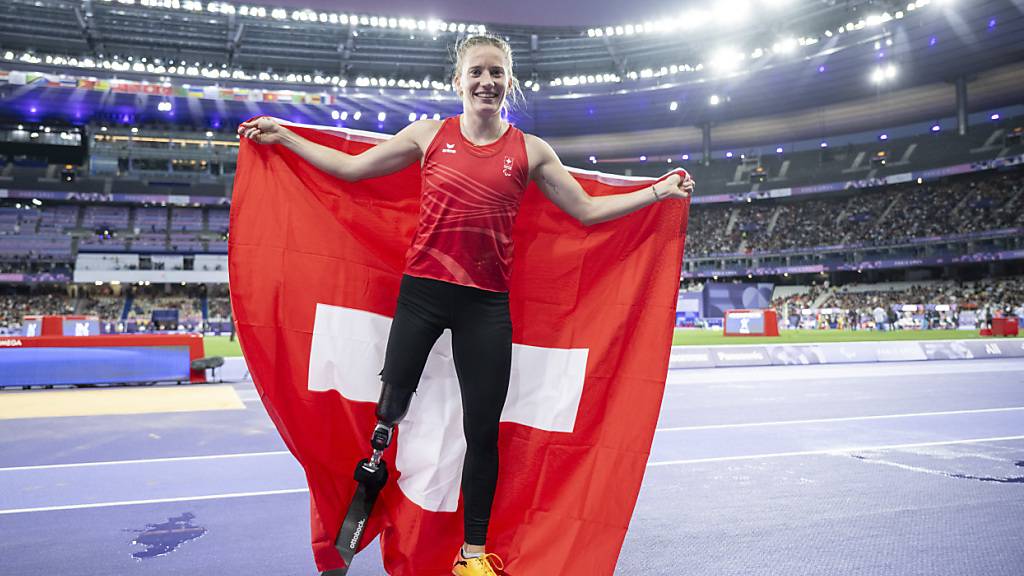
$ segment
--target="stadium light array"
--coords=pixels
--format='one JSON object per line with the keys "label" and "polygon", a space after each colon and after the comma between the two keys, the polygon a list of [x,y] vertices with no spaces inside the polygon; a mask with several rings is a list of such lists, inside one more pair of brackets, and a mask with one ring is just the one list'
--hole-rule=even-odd
{"label": "stadium light array", "polygon": [[[476,23],[450,22],[438,19],[416,19],[401,17],[378,16],[325,12],[320,12],[310,9],[289,10],[283,7],[271,8],[260,6],[235,5],[227,2],[213,2],[205,3],[198,0],[138,0],[139,6],[196,13],[222,14],[282,21],[286,20],[344,26],[400,30],[404,32],[422,32],[431,34],[448,33],[468,34],[486,33],[486,25]],[[101,0],[107,4],[135,5],[137,0]]]}
{"label": "stadium light array", "polygon": [[[745,60],[756,60],[768,54],[792,56],[801,48],[816,45],[825,38],[885,24],[931,4],[931,0],[921,0],[907,4],[905,10],[873,14],[815,35],[784,36],[769,47],[758,47],[747,53],[736,50],[721,50],[706,57],[706,62],[675,64],[657,69],[648,68],[626,72],[623,76],[613,73],[565,76],[549,81],[552,87],[620,83],[625,79],[643,80],[713,69],[721,74],[737,72]],[[442,21],[437,19],[418,19],[322,12],[307,9],[295,10],[237,5],[225,2],[204,3],[197,0],[98,0],[104,3],[115,3],[198,13],[202,12],[249,17],[367,28],[392,29],[404,32],[471,34],[487,32],[485,25]],[[99,59],[53,56],[46,59],[48,65],[197,77],[215,80],[255,80],[346,87],[351,80],[335,76],[296,74],[281,75],[267,71],[254,73],[239,69],[229,70],[226,64],[164,63],[159,60],[134,62],[131,58],[103,59],[101,54]],[[674,18],[588,29],[586,34],[591,37],[668,33],[696,29],[721,18],[735,24],[739,14],[748,12],[752,2],[746,0],[719,1],[711,10],[690,10]],[[351,81],[361,87],[451,90],[451,84],[434,80],[357,77]],[[9,50],[4,53],[4,60],[39,64],[43,59],[27,52],[19,55]],[[781,9],[774,0],[757,0],[771,9]],[[535,93],[540,90],[539,82],[533,81],[524,86]],[[885,45],[892,45],[889,37]]]}
{"label": "stadium light array", "polygon": [[[158,75],[173,75],[218,80],[227,79],[251,81],[255,80],[285,83],[342,87],[347,87],[350,80],[341,77],[291,73],[282,75],[277,73],[261,72],[254,73],[239,69],[231,70],[224,68],[224,65],[178,62],[169,61],[166,65],[161,62],[133,62],[133,58],[115,55],[110,58],[95,60],[91,58],[78,59],[60,56],[45,56],[45,63],[56,66],[76,68],[109,70],[115,72],[134,72]],[[354,81],[357,87],[397,88],[410,89],[430,89],[440,91],[451,91],[452,87],[450,83],[432,80],[428,77],[421,79],[406,79],[357,77]],[[3,56],[4,60],[38,64],[44,62],[44,59],[29,53],[19,55],[7,50]],[[534,92],[539,91],[539,87],[535,82],[531,87]]]}
{"label": "stadium light array", "polygon": [[[585,32],[589,38],[597,38],[646,34],[665,34],[682,32],[699,28],[711,24],[713,28],[741,26],[751,22],[752,3],[746,0],[723,0],[716,3],[709,9],[685,11],[675,16],[637,23],[590,28]],[[869,14],[865,18],[848,22],[833,29],[827,29],[816,35],[801,36],[797,39],[787,37],[779,40],[771,48],[772,53],[787,55],[795,54],[798,47],[809,46],[816,44],[827,38],[868,28],[875,28],[892,21],[903,19],[907,14],[930,4],[930,0],[922,0],[906,4],[905,10]],[[763,0],[759,3],[771,9],[785,9],[788,2]],[[757,48],[751,54],[751,59],[756,59],[769,52],[767,48]],[[885,43],[891,46],[891,39]]]}

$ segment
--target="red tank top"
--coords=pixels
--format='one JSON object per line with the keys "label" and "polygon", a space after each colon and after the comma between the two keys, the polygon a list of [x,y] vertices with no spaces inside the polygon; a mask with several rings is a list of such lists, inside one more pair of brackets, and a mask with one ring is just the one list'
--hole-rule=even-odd
{"label": "red tank top", "polygon": [[418,226],[406,259],[406,274],[499,292],[508,292],[513,252],[512,229],[529,177],[529,168],[523,133],[511,125],[497,141],[480,147],[463,138],[460,128],[460,116],[445,119],[426,151],[422,168],[422,191]]}

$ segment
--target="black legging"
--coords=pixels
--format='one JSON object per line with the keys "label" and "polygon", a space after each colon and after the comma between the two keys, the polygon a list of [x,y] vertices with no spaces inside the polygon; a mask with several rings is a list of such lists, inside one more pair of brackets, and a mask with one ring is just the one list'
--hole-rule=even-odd
{"label": "black legging", "polygon": [[462,490],[465,514],[465,541],[473,546],[485,544],[498,473],[498,438],[499,422],[508,391],[511,361],[512,331],[507,293],[490,291],[407,275],[402,277],[398,304],[390,331],[382,376],[383,386],[393,386],[410,392],[417,387],[428,355],[438,337],[447,327],[452,333],[453,356],[460,387],[464,414],[463,423],[467,446],[462,479]]}

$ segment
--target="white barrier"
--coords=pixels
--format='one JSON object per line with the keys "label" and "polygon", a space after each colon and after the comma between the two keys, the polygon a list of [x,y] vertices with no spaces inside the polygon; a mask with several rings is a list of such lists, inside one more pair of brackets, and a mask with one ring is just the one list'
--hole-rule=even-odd
{"label": "white barrier", "polygon": [[831,364],[877,362],[999,358],[1024,357],[1024,339],[978,339],[974,340],[960,340],[860,342],[806,344],[725,345],[719,346],[673,346],[669,369],[754,366]]}

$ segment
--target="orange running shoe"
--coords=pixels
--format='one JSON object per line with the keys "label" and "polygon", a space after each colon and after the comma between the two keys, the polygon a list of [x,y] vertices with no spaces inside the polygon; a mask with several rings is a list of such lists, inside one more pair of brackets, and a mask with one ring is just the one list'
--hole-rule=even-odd
{"label": "orange running shoe", "polygon": [[497,555],[489,553],[479,557],[473,558],[465,558],[460,548],[453,564],[452,573],[453,576],[507,576],[503,569],[503,563]]}

